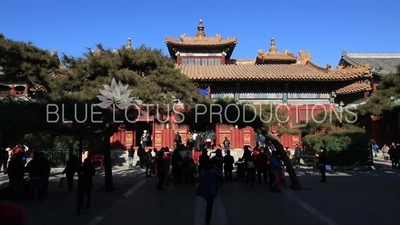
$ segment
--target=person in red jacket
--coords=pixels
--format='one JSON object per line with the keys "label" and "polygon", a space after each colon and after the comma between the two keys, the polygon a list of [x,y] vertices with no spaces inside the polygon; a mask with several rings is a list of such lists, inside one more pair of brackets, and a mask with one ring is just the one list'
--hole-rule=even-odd
{"label": "person in red jacket", "polygon": [[196,148],[193,154],[193,159],[196,166],[196,174],[198,174],[198,171],[199,159],[202,153],[201,152],[201,151]]}

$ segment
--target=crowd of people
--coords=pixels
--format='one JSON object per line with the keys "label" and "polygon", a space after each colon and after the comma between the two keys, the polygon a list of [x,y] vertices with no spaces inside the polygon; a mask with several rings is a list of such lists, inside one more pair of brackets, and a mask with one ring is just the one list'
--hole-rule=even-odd
{"label": "crowd of people", "polygon": [[[156,186],[157,190],[163,190],[165,184],[168,180],[175,185],[194,185],[197,179],[199,183],[197,194],[205,199],[207,203],[206,212],[206,224],[210,223],[213,202],[217,194],[219,185],[236,180],[244,180],[250,187],[254,187],[255,183],[267,184],[273,193],[281,193],[280,186],[285,185],[282,158],[275,149],[268,146],[262,147],[258,146],[251,150],[250,146],[243,146],[244,153],[236,162],[229,149],[229,140],[225,139],[223,145],[217,145],[215,150],[208,150],[206,145],[201,149],[194,147],[190,150],[176,148],[171,154],[169,148],[165,147],[158,150],[154,148],[146,150],[142,145],[136,151],[132,145],[128,151],[129,168],[133,168],[134,156],[138,156],[138,167],[144,170],[146,177],[158,177]],[[32,159],[26,164],[23,153],[19,150],[11,153],[10,159],[6,165],[9,182],[9,189],[12,196],[11,201],[17,202],[23,198],[25,193],[28,200],[32,201],[36,198],[40,201],[46,196],[50,173],[50,165],[43,153],[34,152]],[[81,163],[81,178],[80,203],[82,208],[86,196],[86,208],[90,208],[91,192],[93,185],[92,177],[96,174],[89,157],[83,157],[83,162],[78,161],[78,156],[70,155],[63,172],[66,176],[67,189],[72,191],[74,178]],[[323,148],[317,156],[319,160],[319,166],[321,170],[322,182],[326,182],[325,169],[325,154]],[[296,162],[300,156],[300,149],[294,155]],[[28,179],[24,178],[28,172]],[[236,166],[236,174],[233,173]]]}

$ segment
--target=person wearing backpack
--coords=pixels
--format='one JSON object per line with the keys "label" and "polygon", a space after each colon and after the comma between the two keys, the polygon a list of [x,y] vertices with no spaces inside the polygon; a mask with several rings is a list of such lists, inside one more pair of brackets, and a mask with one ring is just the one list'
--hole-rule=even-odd
{"label": "person wearing backpack", "polygon": [[228,150],[229,152],[230,148],[230,144],[231,144],[228,138],[229,137],[225,137],[223,143],[225,156],[227,153]]}
{"label": "person wearing backpack", "polygon": [[244,155],[245,167],[246,173],[247,173],[246,178],[246,182],[248,185],[250,181],[251,187],[254,187],[255,178],[256,166],[254,157],[252,156],[250,151],[245,151]]}

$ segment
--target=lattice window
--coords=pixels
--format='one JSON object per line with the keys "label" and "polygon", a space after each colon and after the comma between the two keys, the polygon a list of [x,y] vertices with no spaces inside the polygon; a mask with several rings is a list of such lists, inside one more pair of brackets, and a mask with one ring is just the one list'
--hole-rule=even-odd
{"label": "lattice window", "polygon": [[307,110],[303,109],[300,109],[299,111],[298,120],[301,121],[307,121],[311,118],[307,117]]}
{"label": "lattice window", "polygon": [[300,122],[299,118],[298,118],[296,109],[292,109],[288,114],[290,116],[290,120],[289,120],[292,124],[293,125],[294,125]]}

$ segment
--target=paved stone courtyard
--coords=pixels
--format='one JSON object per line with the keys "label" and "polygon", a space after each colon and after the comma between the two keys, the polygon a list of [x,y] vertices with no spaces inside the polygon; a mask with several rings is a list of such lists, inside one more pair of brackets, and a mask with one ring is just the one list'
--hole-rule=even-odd
{"label": "paved stone courtyard", "polygon": [[[400,224],[400,218],[398,213],[400,209],[400,170],[393,170],[380,166],[379,169],[368,171],[347,171],[335,172],[328,174],[328,183],[320,183],[318,173],[310,169],[301,168],[297,171],[302,185],[310,190],[296,192],[289,189],[283,189],[283,193],[278,194],[269,192],[266,184],[258,184],[253,188],[241,182],[225,183],[220,189],[219,197],[215,200],[212,225],[241,225],[245,224],[298,225],[302,224],[306,225],[373,225],[380,224],[393,225]],[[155,190],[156,178],[145,178],[143,172],[137,169],[114,168],[114,182],[117,190],[109,194],[102,191],[104,179],[100,170],[94,181],[93,201],[91,209],[83,209],[80,216],[76,215],[76,193],[57,188],[61,170],[54,169],[50,185],[49,198],[42,202],[22,203],[27,213],[28,225],[68,225],[72,224],[81,225],[127,225],[190,224],[204,224],[204,213],[205,201],[194,194],[195,186],[191,185],[175,186],[169,183],[164,191]],[[5,175],[0,175],[0,184],[5,185],[7,180]]]}

